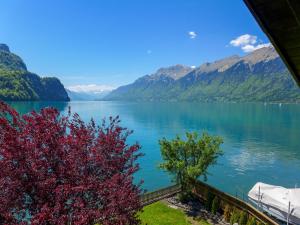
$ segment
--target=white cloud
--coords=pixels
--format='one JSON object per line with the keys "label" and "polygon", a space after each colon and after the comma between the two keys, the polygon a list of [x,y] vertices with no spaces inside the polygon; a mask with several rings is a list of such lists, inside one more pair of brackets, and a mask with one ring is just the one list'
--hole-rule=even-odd
{"label": "white cloud", "polygon": [[194,31],[189,31],[188,34],[191,39],[195,39],[197,37],[197,33]]}
{"label": "white cloud", "polygon": [[253,45],[246,45],[241,47],[241,49],[245,52],[251,52],[264,47],[268,47],[271,46],[271,43],[267,43],[265,44],[259,44],[255,46]]}
{"label": "white cloud", "polygon": [[193,66],[190,67],[193,69],[195,69],[197,67],[193,65]]}
{"label": "white cloud", "polygon": [[106,85],[88,84],[86,85],[75,85],[67,87],[70,91],[77,92],[94,93],[99,93],[107,91],[110,91],[116,88],[113,87],[108,85]]}
{"label": "white cloud", "polygon": [[271,43],[257,43],[257,36],[248,34],[244,34],[230,41],[230,45],[236,47],[240,47],[243,51],[248,53],[264,47],[268,47],[271,46]]}
{"label": "white cloud", "polygon": [[246,34],[240,36],[235,39],[231,40],[230,43],[232,46],[237,47],[251,44],[252,45],[256,43],[257,41],[257,36]]}

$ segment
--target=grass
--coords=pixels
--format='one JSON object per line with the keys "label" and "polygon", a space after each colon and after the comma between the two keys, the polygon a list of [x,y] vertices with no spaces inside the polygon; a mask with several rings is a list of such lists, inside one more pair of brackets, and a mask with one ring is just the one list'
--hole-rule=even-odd
{"label": "grass", "polygon": [[186,216],[182,211],[168,207],[168,206],[161,202],[157,202],[143,208],[143,212],[140,213],[139,216],[142,222],[142,225],[189,225],[191,224],[188,220]]}
{"label": "grass", "polygon": [[169,207],[169,206],[162,202],[157,202],[143,208],[143,212],[139,213],[139,217],[142,221],[141,225],[212,225],[205,220],[201,218],[199,218],[193,219],[192,217],[188,217],[182,210]]}

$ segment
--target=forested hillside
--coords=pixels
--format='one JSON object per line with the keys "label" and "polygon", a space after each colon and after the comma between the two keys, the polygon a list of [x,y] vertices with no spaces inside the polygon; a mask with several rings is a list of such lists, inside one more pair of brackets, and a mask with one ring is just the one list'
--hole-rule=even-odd
{"label": "forested hillside", "polygon": [[8,101],[46,100],[61,101],[69,101],[68,95],[64,87],[58,79],[54,77],[41,77],[31,72],[27,71],[26,65],[20,57],[10,52],[9,47],[4,44],[0,44],[0,99]]}

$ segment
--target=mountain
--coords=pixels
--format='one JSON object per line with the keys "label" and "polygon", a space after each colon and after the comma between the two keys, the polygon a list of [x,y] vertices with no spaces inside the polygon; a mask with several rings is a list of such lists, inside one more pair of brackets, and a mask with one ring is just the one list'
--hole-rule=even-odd
{"label": "mountain", "polygon": [[0,69],[7,70],[14,70],[27,71],[26,65],[20,57],[10,52],[9,48],[8,46],[4,44],[0,44]]}
{"label": "mountain", "polygon": [[42,78],[36,74],[32,73],[28,71],[26,65],[21,58],[13,53],[11,53],[8,46],[4,44],[0,44],[0,100],[13,101],[26,101],[37,100],[60,101],[68,101],[70,100],[66,91],[64,87],[61,82],[57,78],[53,77],[44,77]]}
{"label": "mountain", "polygon": [[66,90],[71,101],[90,101],[101,100],[111,92],[111,91],[106,90],[108,91],[96,92],[86,92],[72,91],[68,89],[66,89]]}
{"label": "mountain", "polygon": [[154,74],[144,76],[138,79],[133,83],[128,85],[119,87],[103,99],[108,100],[143,101],[195,101],[210,102],[214,101],[235,102],[300,102],[300,89],[293,80],[284,64],[273,47],[264,47],[242,57],[236,55],[213,62],[209,63],[205,63],[200,66],[193,69],[182,65],[178,65],[160,69]]}

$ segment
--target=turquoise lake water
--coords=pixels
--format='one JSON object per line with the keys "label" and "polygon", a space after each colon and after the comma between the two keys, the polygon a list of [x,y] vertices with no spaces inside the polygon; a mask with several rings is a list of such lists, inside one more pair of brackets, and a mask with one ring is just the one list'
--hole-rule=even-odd
{"label": "turquoise lake water", "polygon": [[224,140],[222,147],[224,155],[220,157],[217,164],[209,169],[210,174],[207,182],[226,192],[233,194],[247,193],[252,186],[259,181],[289,187],[300,186],[300,105],[284,104],[280,106],[276,104],[245,104],[223,103],[150,103],[102,102],[71,102],[67,103],[55,102],[11,102],[10,104],[20,112],[25,113],[33,109],[38,110],[43,107],[54,106],[64,113],[68,111],[70,105],[72,112],[77,112],[87,122],[91,117],[100,122],[102,118],[119,115],[122,121],[122,125],[134,130],[129,142],[138,141],[142,146],[141,151],[146,155],[139,160],[142,169],[136,175],[136,179],[144,179],[143,187],[149,191],[164,187],[170,184],[171,178],[165,173],[159,170],[157,166],[161,161],[158,140],[164,137],[169,138],[174,138],[176,134],[184,135],[186,131],[206,131],[212,134],[221,136]]}

